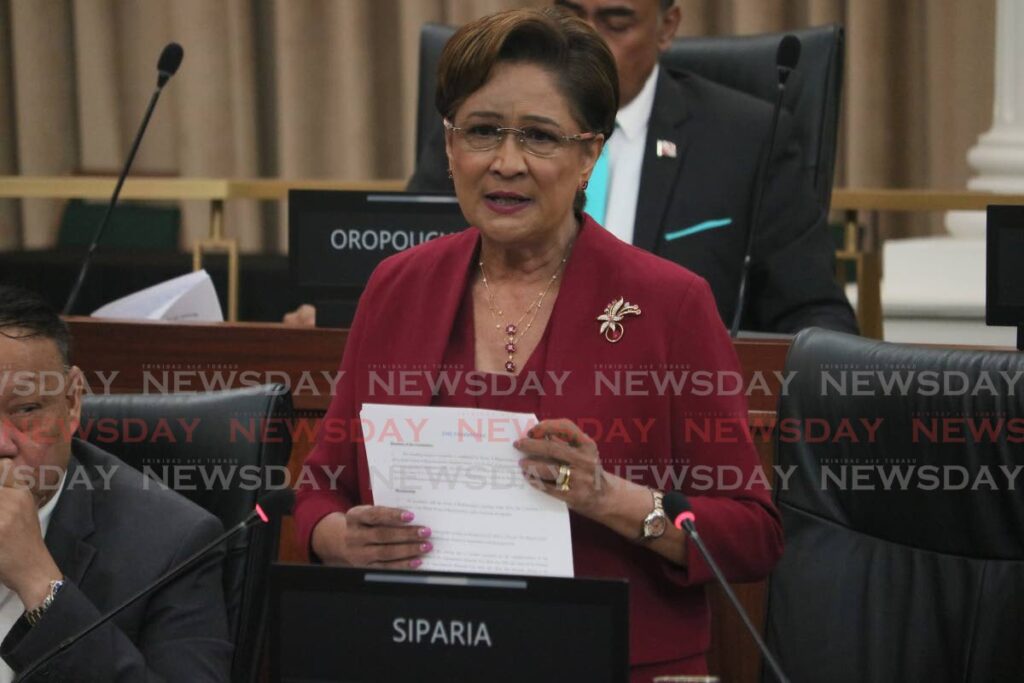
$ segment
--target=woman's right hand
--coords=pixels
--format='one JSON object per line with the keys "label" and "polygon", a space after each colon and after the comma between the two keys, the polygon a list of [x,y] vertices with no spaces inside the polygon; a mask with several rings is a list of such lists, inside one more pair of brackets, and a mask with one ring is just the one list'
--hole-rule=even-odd
{"label": "woman's right hand", "polygon": [[432,532],[429,528],[412,524],[413,513],[392,507],[363,505],[351,508],[347,513],[336,512],[326,516],[314,527],[311,542],[313,552],[326,564],[331,564],[358,567],[379,567],[395,569],[416,569],[422,564],[422,557],[434,547],[428,540]]}

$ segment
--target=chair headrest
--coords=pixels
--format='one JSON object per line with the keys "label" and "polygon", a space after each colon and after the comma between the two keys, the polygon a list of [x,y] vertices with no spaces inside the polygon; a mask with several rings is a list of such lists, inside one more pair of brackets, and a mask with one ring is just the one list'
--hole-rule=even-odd
{"label": "chair headrest", "polygon": [[777,501],[836,524],[891,541],[938,552],[1002,559],[1024,559],[1024,374],[1024,354],[1007,351],[958,349],[893,344],[812,328],[797,335],[787,358],[786,371],[791,380],[779,406],[777,465],[784,476],[777,480]]}

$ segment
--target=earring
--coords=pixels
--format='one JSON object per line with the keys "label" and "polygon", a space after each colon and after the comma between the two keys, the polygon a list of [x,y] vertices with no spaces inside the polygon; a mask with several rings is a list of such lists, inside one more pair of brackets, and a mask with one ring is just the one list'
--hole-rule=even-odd
{"label": "earring", "polygon": [[447,176],[449,180],[452,180],[453,178],[453,173],[451,168],[449,167],[447,170]]}
{"label": "earring", "polygon": [[581,192],[582,191],[586,191],[587,187],[588,187],[589,181],[585,180],[580,187]]}

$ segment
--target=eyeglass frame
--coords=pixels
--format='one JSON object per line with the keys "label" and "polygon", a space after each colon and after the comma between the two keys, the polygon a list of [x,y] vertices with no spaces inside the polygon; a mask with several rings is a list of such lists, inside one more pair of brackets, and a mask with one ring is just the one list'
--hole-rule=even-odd
{"label": "eyeglass frame", "polygon": [[[471,151],[478,152],[492,151],[499,148],[503,144],[506,135],[510,132],[516,133],[516,140],[521,149],[527,153],[540,158],[552,158],[557,155],[561,148],[556,149],[551,155],[543,155],[529,149],[525,139],[526,129],[510,127],[495,126],[499,136],[497,143],[492,147],[478,149],[470,148]],[[601,133],[593,132],[585,132],[572,135],[555,135],[561,144],[576,142],[587,142],[597,139]],[[466,128],[455,126],[449,119],[443,118],[443,124],[446,130],[453,133],[460,133],[465,136]]]}

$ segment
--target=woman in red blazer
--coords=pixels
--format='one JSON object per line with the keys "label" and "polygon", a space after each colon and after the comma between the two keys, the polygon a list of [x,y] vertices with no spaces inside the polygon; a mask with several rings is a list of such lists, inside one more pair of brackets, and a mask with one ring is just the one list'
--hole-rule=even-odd
{"label": "woman in red blazer", "polygon": [[[356,423],[363,402],[466,406],[535,413],[542,421],[518,441],[524,478],[570,506],[576,576],[627,578],[630,583],[630,648],[634,682],[667,673],[703,673],[709,640],[709,617],[703,585],[713,578],[708,567],[680,532],[665,522],[659,499],[666,489],[687,492],[707,543],[730,581],[752,581],[766,576],[782,552],[781,527],[745,428],[747,408],[739,391],[717,392],[716,383],[739,369],[707,283],[679,266],[619,241],[582,212],[582,195],[605,140],[613,131],[618,91],[614,61],[601,39],[583,22],[549,9],[505,11],[465,26],[449,41],[440,63],[437,102],[446,124],[447,150],[460,207],[474,228],[418,246],[384,261],[373,274],[360,303],[342,359],[343,377],[307,466],[318,482],[301,488],[295,514],[303,549],[326,563],[415,569],[431,549],[430,530],[414,523],[414,512],[373,505],[364,448],[358,435],[337,427]],[[399,394],[381,397],[379,378],[391,370],[407,371]],[[465,379],[441,390],[429,380],[443,371]],[[479,392],[482,379],[501,390]]]}

